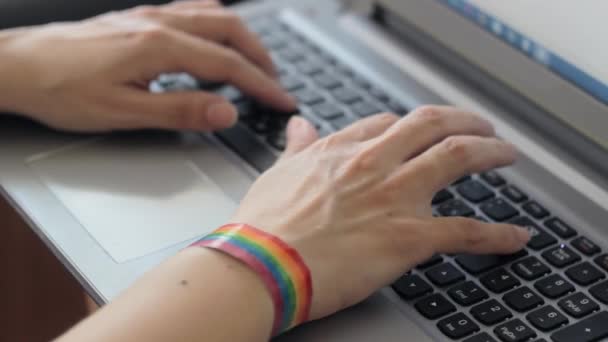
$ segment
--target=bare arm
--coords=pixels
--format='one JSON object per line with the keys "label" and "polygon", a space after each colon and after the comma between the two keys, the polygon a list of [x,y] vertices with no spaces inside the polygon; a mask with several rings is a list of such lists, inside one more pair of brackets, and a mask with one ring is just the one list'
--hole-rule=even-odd
{"label": "bare arm", "polygon": [[258,276],[238,261],[218,252],[204,249],[190,249],[180,253],[145,276],[112,303],[65,335],[60,341],[146,341],[150,342],[181,341],[267,341],[270,334],[273,320],[273,310],[271,300]]}
{"label": "bare arm", "polygon": [[[310,319],[319,319],[362,301],[378,289],[391,283],[406,271],[436,253],[511,253],[523,248],[530,236],[525,230],[510,225],[490,224],[463,218],[435,218],[431,216],[430,204],[433,194],[466,173],[489,169],[510,163],[514,157],[513,147],[493,137],[493,129],[488,123],[471,114],[446,107],[421,108],[400,121],[396,115],[375,116],[361,121],[343,131],[318,141],[313,127],[301,118],[293,119],[288,126],[288,149],[279,162],[258,179],[236,213],[233,222],[244,222],[266,230],[286,242],[298,251],[311,271],[313,294]],[[269,295],[258,276],[237,261],[207,250],[189,250],[179,254],[146,276],[114,302],[64,336],[60,341],[258,341],[269,340],[274,313]]]}

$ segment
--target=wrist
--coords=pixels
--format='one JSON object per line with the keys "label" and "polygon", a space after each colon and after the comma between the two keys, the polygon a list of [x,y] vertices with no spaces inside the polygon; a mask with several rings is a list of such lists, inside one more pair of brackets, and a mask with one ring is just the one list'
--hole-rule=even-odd
{"label": "wrist", "polygon": [[239,325],[238,331],[229,331],[229,334],[243,335],[244,339],[234,335],[229,336],[220,331],[215,333],[226,336],[217,340],[249,340],[253,341],[269,339],[273,325],[274,311],[272,300],[263,282],[257,274],[241,261],[219,251],[202,248],[186,248],[175,257],[185,264],[190,270],[186,273],[192,275],[192,278],[185,278],[180,280],[180,284],[186,287],[204,284],[204,288],[199,289],[200,293],[205,293],[198,302],[200,306],[212,307],[218,317],[239,317],[232,323]]}

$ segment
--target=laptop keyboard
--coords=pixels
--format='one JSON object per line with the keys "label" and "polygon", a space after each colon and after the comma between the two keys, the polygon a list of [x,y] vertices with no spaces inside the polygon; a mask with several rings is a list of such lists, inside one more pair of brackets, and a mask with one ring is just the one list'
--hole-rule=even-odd
{"label": "laptop keyboard", "polygon": [[[608,281],[606,277],[608,258],[592,240],[578,234],[576,230],[495,171],[463,177],[448,188],[439,192],[432,201],[435,216],[463,216],[490,222],[508,222],[528,227],[533,236],[526,249],[512,255],[437,255],[401,277],[392,286],[396,293],[425,319],[431,321],[449,339],[470,342],[506,342],[545,341],[544,336],[555,342],[578,342],[597,341],[608,337]],[[251,26],[271,52],[280,74],[280,83],[299,100],[298,114],[307,118],[325,136],[367,116],[386,110],[404,115],[411,110],[377,86],[284,24],[268,18],[251,21]],[[271,167],[286,145],[285,126],[293,113],[279,113],[244,96],[234,87],[199,83],[195,86],[222,94],[237,106],[240,119],[236,127],[217,133],[218,137],[260,173]],[[172,88],[168,78],[164,88]]]}

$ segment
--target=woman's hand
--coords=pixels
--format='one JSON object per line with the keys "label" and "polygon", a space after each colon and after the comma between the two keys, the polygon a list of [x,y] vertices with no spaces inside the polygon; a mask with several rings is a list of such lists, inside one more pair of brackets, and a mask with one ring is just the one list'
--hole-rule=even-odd
{"label": "woman's hand", "polygon": [[431,201],[435,193],[464,175],[507,165],[514,161],[517,152],[511,145],[495,138],[492,125],[472,114],[448,107],[429,107],[418,108],[403,119],[391,114],[375,116],[356,123],[342,131],[318,141],[314,130],[304,119],[293,119],[288,128],[289,145],[283,157],[274,167],[260,177],[242,203],[233,221],[247,223],[275,234],[297,249],[311,269],[314,293],[311,318],[318,319],[359,302],[376,290],[391,283],[415,265],[424,261],[436,253],[513,253],[523,248],[529,239],[529,234],[522,228],[504,224],[490,224],[468,218],[432,218]]}
{"label": "woman's hand", "polygon": [[123,12],[107,14],[77,23],[64,23],[7,31],[0,34],[0,109],[24,114],[58,129],[78,131],[102,131],[143,128],[210,130],[230,127],[236,120],[237,114],[235,108],[220,96],[199,91],[158,94],[148,92],[148,83],[163,72],[187,72],[201,79],[230,83],[263,102],[283,110],[292,110],[296,103],[277,83],[272,61],[256,36],[248,30],[237,16],[225,9],[216,1],[184,1],[160,7],[141,7]]}

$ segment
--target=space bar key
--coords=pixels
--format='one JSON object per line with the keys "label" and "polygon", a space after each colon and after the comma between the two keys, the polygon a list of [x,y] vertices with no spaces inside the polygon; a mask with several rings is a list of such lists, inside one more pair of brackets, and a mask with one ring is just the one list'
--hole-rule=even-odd
{"label": "space bar key", "polygon": [[598,341],[608,336],[608,312],[603,311],[596,315],[583,320],[554,333],[550,338],[555,342],[587,342]]}
{"label": "space bar key", "polygon": [[514,254],[508,255],[474,255],[464,254],[456,257],[456,262],[464,269],[471,274],[476,275],[486,271],[506,264],[527,255],[526,250],[522,250]]}
{"label": "space bar key", "polygon": [[276,161],[276,157],[270,150],[270,149],[257,140],[253,133],[246,128],[242,123],[238,123],[231,128],[222,131],[216,132],[216,135],[230,148],[259,172],[263,172],[270,168]]}

